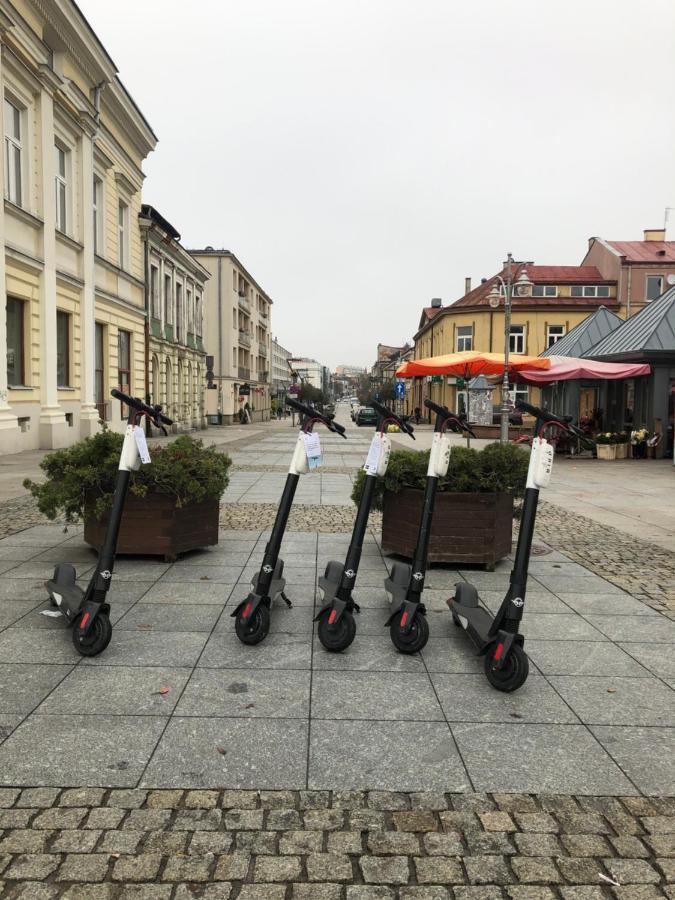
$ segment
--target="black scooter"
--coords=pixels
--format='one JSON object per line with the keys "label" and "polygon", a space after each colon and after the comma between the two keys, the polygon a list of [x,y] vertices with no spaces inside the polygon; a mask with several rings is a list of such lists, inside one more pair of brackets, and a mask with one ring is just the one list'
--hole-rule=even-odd
{"label": "black scooter", "polygon": [[545,410],[518,400],[515,408],[535,417],[535,422],[525,494],[515,557],[508,590],[495,616],[479,605],[479,596],[475,586],[464,582],[456,584],[455,595],[447,601],[455,625],[466,630],[484,658],[484,670],[489,683],[498,690],[505,692],[516,691],[526,681],[529,670],[528,658],[523,648],[525,638],[518,632],[523,615],[529,564],[540,489],[549,485],[555,448],[543,436],[547,429],[566,431],[575,436],[585,446],[593,445],[587,435],[571,424],[571,417],[559,417]]}
{"label": "black scooter", "polygon": [[427,559],[436,492],[439,480],[447,474],[450,457],[450,446],[446,431],[448,427],[457,433],[465,432],[475,437],[469,426],[446,407],[425,399],[425,406],[436,415],[434,432],[427,473],[426,485],[416,547],[414,552],[412,564],[397,561],[393,562],[389,577],[385,579],[384,586],[390,597],[391,613],[384,626],[390,628],[390,637],[396,649],[405,654],[413,654],[423,649],[429,637],[426,609],[422,600],[427,564]]}
{"label": "black scooter", "polygon": [[284,561],[278,556],[300,476],[310,471],[304,435],[310,434],[315,423],[322,423],[332,432],[346,438],[344,427],[301,402],[287,397],[286,404],[299,411],[304,417],[269,541],[266,546],[263,561],[259,572],[251,581],[252,590],[245,599],[240,602],[231,615],[235,620],[235,632],[241,642],[248,645],[259,644],[267,635],[270,628],[270,612],[272,604],[277,597],[281,597],[289,608],[293,606],[285,593],[285,580],[283,576]]}
{"label": "black scooter", "polygon": [[384,430],[390,421],[414,439],[413,426],[396,415],[386,407],[376,402],[371,402],[378,415],[376,430],[364,468],[365,472],[364,486],[345,562],[331,561],[327,564],[325,575],[318,579],[319,587],[324,591],[323,604],[315,619],[318,624],[318,636],[325,649],[332,652],[344,651],[353,641],[357,631],[353,613],[360,611],[352,596],[356,580],[375,486],[378,477],[386,473],[392,445]]}
{"label": "black scooter", "polygon": [[137,470],[141,464],[139,445],[145,449],[145,437],[139,422],[144,415],[156,426],[166,432],[162,425],[172,425],[173,421],[161,413],[161,406],[151,406],[136,398],[130,397],[117,390],[112,390],[111,395],[129,407],[126,431],[122,447],[110,514],[103,545],[99,553],[97,565],[85,590],[76,584],[76,570],[72,564],[62,563],[56,565],[52,579],[45,583],[52,604],[60,610],[68,626],[73,626],[72,636],[75,648],[83,656],[92,657],[101,653],[108,645],[112,636],[112,627],[109,616],[110,606],[106,599],[111,583],[117,544],[131,472]]}

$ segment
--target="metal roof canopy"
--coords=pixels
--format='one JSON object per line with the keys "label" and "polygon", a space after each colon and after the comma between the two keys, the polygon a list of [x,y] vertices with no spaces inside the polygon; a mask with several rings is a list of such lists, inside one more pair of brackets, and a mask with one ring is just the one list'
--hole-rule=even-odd
{"label": "metal roof canopy", "polygon": [[565,335],[539,355],[543,357],[557,356],[580,357],[623,324],[622,319],[604,306],[600,306],[596,311],[587,317]]}
{"label": "metal roof canopy", "polygon": [[675,286],[671,286],[659,297],[652,301],[636,314],[627,320],[582,355],[595,358],[609,356],[660,353],[675,354]]}

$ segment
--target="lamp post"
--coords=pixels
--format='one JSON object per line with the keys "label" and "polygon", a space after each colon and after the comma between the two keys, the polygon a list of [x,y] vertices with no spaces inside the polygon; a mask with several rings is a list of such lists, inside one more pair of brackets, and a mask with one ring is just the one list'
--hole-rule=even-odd
{"label": "lamp post", "polygon": [[[505,336],[504,351],[504,369],[502,383],[502,390],[500,416],[500,443],[508,443],[509,409],[508,395],[509,391],[509,363],[510,341],[511,311],[514,281],[513,280],[513,259],[512,254],[508,252],[506,266],[506,281],[498,274],[488,295],[488,301],[491,308],[495,309],[499,307],[500,299],[500,285],[503,290],[504,296],[505,321],[504,332]],[[528,277],[525,268],[523,268],[516,282],[518,289],[531,287],[531,282]]]}

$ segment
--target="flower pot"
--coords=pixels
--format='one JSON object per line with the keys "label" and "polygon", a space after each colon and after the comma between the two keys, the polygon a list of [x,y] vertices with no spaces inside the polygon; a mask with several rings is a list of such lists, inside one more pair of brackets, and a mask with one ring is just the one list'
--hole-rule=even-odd
{"label": "flower pot", "polygon": [[[489,569],[494,568],[495,563],[509,554],[512,548],[513,498],[509,493],[462,493],[440,492],[436,496],[429,545],[428,561],[461,564],[483,564]],[[411,559],[414,553],[423,503],[424,491],[408,488],[396,493],[385,491],[384,496],[382,534],[382,549],[384,553],[399,555]]]}
{"label": "flower pot", "polygon": [[[180,507],[176,506],[175,499],[170,495],[150,492],[144,498],[128,493],[122,520],[117,549],[120,554],[163,556],[166,561],[174,561],[179,554],[218,543],[219,501],[214,498]],[[108,519],[107,513],[99,520],[92,513],[84,516],[84,540],[97,550],[102,546]]]}
{"label": "flower pot", "polygon": [[616,459],[628,459],[628,443],[619,443],[615,445],[616,449]]}
{"label": "flower pot", "polygon": [[597,457],[600,460],[615,460],[617,457],[617,444],[599,444],[596,445]]}

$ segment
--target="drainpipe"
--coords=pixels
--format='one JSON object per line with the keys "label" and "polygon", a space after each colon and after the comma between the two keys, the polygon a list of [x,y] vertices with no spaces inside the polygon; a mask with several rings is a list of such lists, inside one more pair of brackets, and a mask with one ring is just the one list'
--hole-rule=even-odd
{"label": "drainpipe", "polygon": [[631,291],[632,271],[632,267],[628,266],[627,294],[626,315],[627,320],[630,316],[631,302]]}
{"label": "drainpipe", "polygon": [[[145,231],[145,239],[144,268],[145,317],[144,324],[145,346],[145,402],[151,404],[150,389],[149,366],[149,343],[150,337],[149,318],[150,312],[149,305],[150,301],[149,294],[149,231]],[[145,420],[146,434],[148,438],[151,434],[151,427],[149,418],[146,415]]]}
{"label": "drainpipe", "polygon": [[223,356],[223,341],[222,318],[222,298],[221,294],[222,288],[222,257],[218,256],[218,335],[219,357],[219,375],[218,373],[219,389],[220,423],[222,426],[223,404],[223,389],[222,378]]}

